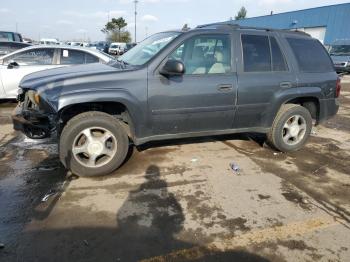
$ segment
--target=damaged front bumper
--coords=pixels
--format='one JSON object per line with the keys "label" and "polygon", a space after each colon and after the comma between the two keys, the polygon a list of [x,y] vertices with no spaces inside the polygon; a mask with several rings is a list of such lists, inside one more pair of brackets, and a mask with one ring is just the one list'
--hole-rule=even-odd
{"label": "damaged front bumper", "polygon": [[28,108],[24,108],[24,103],[19,103],[15,109],[12,114],[13,125],[15,130],[20,131],[30,138],[35,139],[41,139],[45,138],[50,137],[52,132],[55,127],[52,124],[52,120],[50,116],[34,109]]}

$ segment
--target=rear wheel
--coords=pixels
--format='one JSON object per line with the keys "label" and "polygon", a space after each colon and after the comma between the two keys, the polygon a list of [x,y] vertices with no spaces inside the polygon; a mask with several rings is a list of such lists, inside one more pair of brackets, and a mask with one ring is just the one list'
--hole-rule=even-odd
{"label": "rear wheel", "polygon": [[299,105],[291,104],[287,104],[282,106],[278,113],[268,134],[268,139],[270,143],[277,149],[282,152],[295,151],[300,149],[306,142],[310,134],[312,127],[312,118],[310,112],[305,108]]}
{"label": "rear wheel", "polygon": [[120,166],[124,161],[128,151],[129,142],[127,134],[119,120],[106,113],[93,111],[80,114],[72,118],[63,129],[60,139],[59,147],[60,155],[60,159],[64,166],[69,169],[75,174],[82,176],[93,176],[109,174]]}

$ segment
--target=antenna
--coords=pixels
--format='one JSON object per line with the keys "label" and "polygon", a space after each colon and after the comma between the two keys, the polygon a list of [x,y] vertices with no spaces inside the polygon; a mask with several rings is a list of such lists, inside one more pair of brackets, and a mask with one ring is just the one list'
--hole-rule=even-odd
{"label": "antenna", "polygon": [[135,8],[135,13],[134,11],[135,19],[135,26],[134,39],[135,43],[137,42],[136,37],[137,39],[136,35],[137,31],[137,24],[136,26],[137,20],[137,5],[139,1],[137,0],[132,1],[134,2]]}

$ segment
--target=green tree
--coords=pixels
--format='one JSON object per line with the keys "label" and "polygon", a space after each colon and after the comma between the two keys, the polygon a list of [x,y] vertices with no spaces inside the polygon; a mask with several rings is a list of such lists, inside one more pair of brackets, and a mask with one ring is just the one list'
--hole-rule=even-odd
{"label": "green tree", "polygon": [[107,39],[110,42],[121,42],[130,43],[131,41],[131,35],[129,31],[122,31],[120,34],[115,32],[108,34]]}
{"label": "green tree", "polygon": [[238,20],[246,18],[247,12],[246,8],[244,6],[242,7],[241,8],[235,17],[235,20]]}
{"label": "green tree", "polygon": [[130,42],[131,38],[130,33],[124,28],[128,25],[123,17],[118,17],[120,18],[112,18],[105,26],[101,31],[107,35],[107,39],[111,40],[114,42]]}

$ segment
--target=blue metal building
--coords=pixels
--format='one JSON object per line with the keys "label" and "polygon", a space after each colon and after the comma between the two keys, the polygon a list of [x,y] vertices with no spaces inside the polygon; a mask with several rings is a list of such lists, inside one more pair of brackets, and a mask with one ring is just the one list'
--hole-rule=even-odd
{"label": "blue metal building", "polygon": [[228,22],[235,24],[239,24],[243,26],[249,26],[264,27],[280,29],[297,29],[303,31],[320,40],[325,45],[331,45],[334,41],[341,40],[350,40],[350,3],[346,3],[344,4],[340,4],[307,9],[276,14],[230,21]]}

